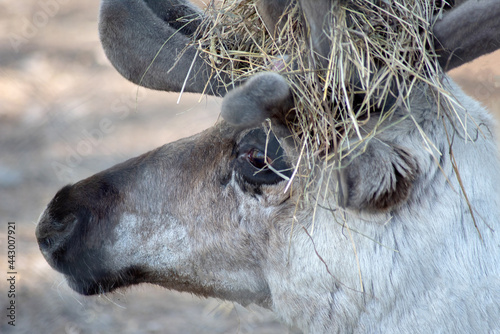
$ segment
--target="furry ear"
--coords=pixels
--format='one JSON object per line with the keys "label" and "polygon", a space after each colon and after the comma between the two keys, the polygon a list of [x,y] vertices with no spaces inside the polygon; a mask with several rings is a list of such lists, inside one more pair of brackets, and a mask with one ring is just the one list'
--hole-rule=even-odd
{"label": "furry ear", "polygon": [[340,169],[340,202],[342,206],[358,210],[377,211],[387,211],[405,202],[411,193],[413,182],[417,176],[418,170],[414,157],[404,148],[400,146],[374,139],[368,143],[361,154],[353,154],[354,158]]}
{"label": "furry ear", "polygon": [[242,127],[250,127],[259,125],[266,119],[275,116],[284,116],[284,113],[291,109],[293,105],[293,100],[289,86],[285,78],[276,73],[270,72],[264,72],[253,76],[241,86],[230,91],[225,97],[222,103],[221,112],[222,117],[229,123],[235,126]]}

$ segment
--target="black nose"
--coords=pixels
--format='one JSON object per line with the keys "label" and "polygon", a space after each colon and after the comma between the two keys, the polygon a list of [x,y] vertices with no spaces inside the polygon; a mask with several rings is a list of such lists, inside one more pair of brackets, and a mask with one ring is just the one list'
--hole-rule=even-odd
{"label": "black nose", "polygon": [[36,229],[36,236],[40,249],[44,254],[53,253],[65,242],[72,233],[74,226],[78,225],[78,220],[75,215],[71,214],[61,220],[56,220],[51,217],[49,209],[43,213]]}
{"label": "black nose", "polygon": [[49,204],[41,216],[36,229],[36,237],[41,251],[49,263],[51,263],[54,255],[62,250],[72,234],[74,229],[78,225],[79,220],[75,206],[70,199],[71,186],[66,186],[60,190]]}

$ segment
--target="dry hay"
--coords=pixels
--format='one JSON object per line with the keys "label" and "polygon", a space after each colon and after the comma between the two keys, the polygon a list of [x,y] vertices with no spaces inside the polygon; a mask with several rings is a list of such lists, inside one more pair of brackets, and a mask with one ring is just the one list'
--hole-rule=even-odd
{"label": "dry hay", "polygon": [[[224,0],[217,4],[212,3],[207,7],[205,20],[198,32],[199,51],[204,53],[216,75],[225,72],[236,82],[263,71],[278,71],[287,78],[294,93],[296,120],[290,126],[301,153],[296,165],[306,168],[299,171],[301,175],[309,175],[319,155],[326,158],[320,160],[327,164],[341,166],[341,162],[359,145],[365,143],[384,127],[376,126],[363,134],[363,126],[372,116],[378,118],[377,125],[389,118],[396,108],[411,108],[408,97],[413,88],[426,83],[442,102],[452,106],[452,99],[442,87],[440,80],[443,74],[433,50],[433,38],[430,32],[433,19],[443,9],[437,7],[435,1],[419,0],[361,0],[333,1],[330,15],[323,31],[329,40],[330,52],[326,58],[312,52],[309,26],[303,18],[298,4],[294,2],[280,19],[281,29],[277,30],[274,37],[269,33],[257,11],[254,0]],[[358,138],[354,143],[346,138]],[[373,110],[384,110],[375,114]]]}

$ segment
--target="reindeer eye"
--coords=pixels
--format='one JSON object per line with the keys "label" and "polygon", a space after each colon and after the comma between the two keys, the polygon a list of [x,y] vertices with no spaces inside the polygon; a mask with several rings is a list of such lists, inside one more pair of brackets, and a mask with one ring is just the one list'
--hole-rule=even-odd
{"label": "reindeer eye", "polygon": [[284,158],[284,152],[277,138],[271,133],[269,134],[262,129],[253,129],[247,133],[237,144],[233,153],[236,158],[234,161],[234,168],[241,181],[255,186],[276,184],[283,180],[283,175],[291,177],[291,168]]}
{"label": "reindeer eye", "polygon": [[259,150],[254,148],[247,152],[245,157],[249,163],[258,169],[262,169],[267,168],[267,166],[272,164],[272,159],[265,155],[265,153]]}

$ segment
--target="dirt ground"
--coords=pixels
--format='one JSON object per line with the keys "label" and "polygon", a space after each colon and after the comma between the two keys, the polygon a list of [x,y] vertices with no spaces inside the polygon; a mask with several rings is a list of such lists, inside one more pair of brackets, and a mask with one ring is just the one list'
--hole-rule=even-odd
{"label": "dirt ground", "polygon": [[[85,298],[69,290],[62,276],[50,268],[40,254],[34,235],[37,220],[44,207],[59,188],[68,183],[77,181],[124,160],[176,139],[193,134],[213,124],[218,116],[220,100],[185,94],[177,105],[177,95],[141,89],[123,79],[110,65],[102,52],[97,35],[98,1],[36,0],[12,1],[0,0],[0,293],[0,333],[294,333],[278,323],[271,313],[256,307],[246,308],[212,299],[207,300],[146,285],[105,296]],[[452,74],[469,93],[489,106],[494,113],[500,114],[500,53],[496,53],[456,70]],[[8,238],[8,222],[15,222],[15,292],[16,312],[15,327],[9,325],[7,315],[10,270],[7,256]]]}

